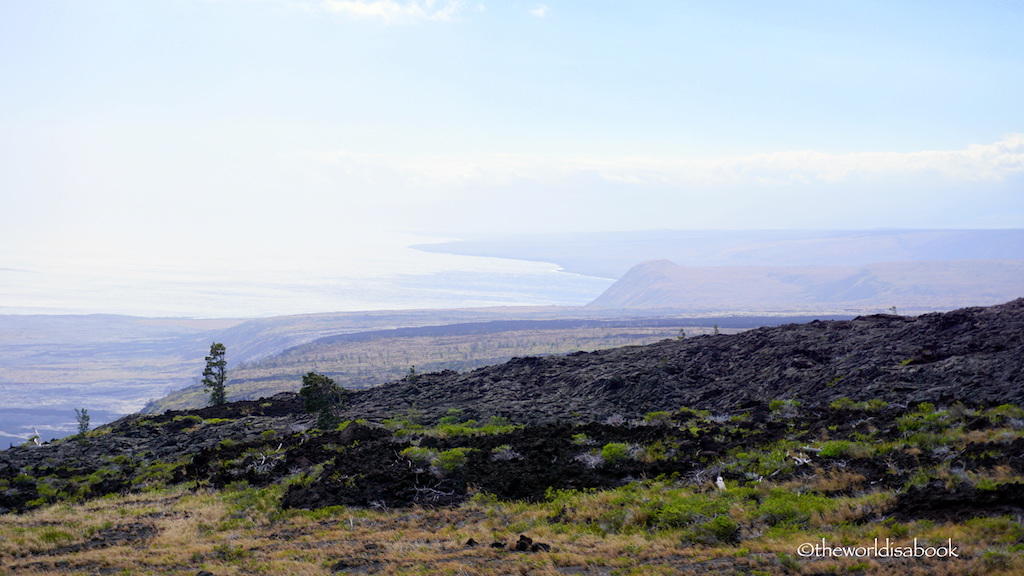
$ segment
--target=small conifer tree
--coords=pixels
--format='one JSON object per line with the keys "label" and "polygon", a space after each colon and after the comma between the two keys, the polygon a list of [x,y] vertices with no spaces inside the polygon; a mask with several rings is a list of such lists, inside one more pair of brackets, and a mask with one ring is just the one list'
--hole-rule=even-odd
{"label": "small conifer tree", "polygon": [[87,409],[83,408],[79,409],[75,409],[77,424],[78,422],[78,435],[84,435],[90,430],[90,416]]}
{"label": "small conifer tree", "polygon": [[203,373],[204,377],[202,381],[203,385],[208,389],[210,396],[210,403],[214,406],[222,405],[226,403],[226,393],[225,389],[226,373],[226,349],[224,345],[220,343],[212,343],[210,350],[210,354],[205,358],[206,362],[206,367]]}

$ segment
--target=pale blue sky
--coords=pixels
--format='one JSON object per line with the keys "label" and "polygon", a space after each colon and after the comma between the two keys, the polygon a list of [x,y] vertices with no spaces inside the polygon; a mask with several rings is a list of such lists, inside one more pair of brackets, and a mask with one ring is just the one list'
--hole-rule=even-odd
{"label": "pale blue sky", "polygon": [[0,268],[25,267],[28,260],[86,254],[115,265],[123,252],[158,258],[277,258],[292,261],[298,252],[357,266],[395,231],[454,237],[473,234],[673,228],[1023,227],[1024,217],[1024,5],[1018,2],[802,1],[761,2],[338,0],[0,0]]}

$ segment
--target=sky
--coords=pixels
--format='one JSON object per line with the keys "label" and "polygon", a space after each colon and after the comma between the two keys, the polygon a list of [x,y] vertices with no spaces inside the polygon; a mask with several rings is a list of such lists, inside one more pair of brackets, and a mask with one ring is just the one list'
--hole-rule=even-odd
{"label": "sky", "polygon": [[[272,0],[0,0],[0,271],[45,272],[53,290],[84,290],[82,265],[106,274],[148,263],[172,263],[180,274],[263,266],[298,271],[327,266],[342,275],[396,274],[413,260],[403,247],[425,239],[486,238],[494,235],[651,229],[1024,228],[1024,4],[1011,1],[762,1]],[[425,268],[435,272],[451,265],[434,259]]]}

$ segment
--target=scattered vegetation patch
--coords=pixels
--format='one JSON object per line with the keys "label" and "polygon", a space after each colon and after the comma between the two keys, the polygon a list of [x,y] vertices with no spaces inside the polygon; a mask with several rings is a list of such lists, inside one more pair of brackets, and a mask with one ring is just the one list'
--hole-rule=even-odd
{"label": "scattered vegetation patch", "polygon": [[830,403],[830,407],[834,410],[841,411],[858,412],[879,412],[888,406],[888,403],[880,399],[873,399],[866,401],[854,401],[846,397],[842,397]]}
{"label": "scattered vegetation patch", "polygon": [[466,417],[461,410],[452,409],[433,426],[422,425],[419,417],[414,412],[401,417],[397,417],[383,420],[383,424],[398,438],[412,439],[421,437],[448,438],[463,436],[487,436],[505,434],[524,428],[522,425],[513,424],[507,418],[495,416],[484,422],[479,422],[475,419]]}
{"label": "scattered vegetation patch", "polygon": [[[599,566],[607,572],[681,573],[712,558],[734,568],[741,559],[765,573],[820,570],[796,553],[798,542],[822,538],[855,542],[876,538],[936,538],[944,530],[959,539],[977,566],[995,574],[1013,574],[1022,564],[1020,506],[1024,493],[1020,454],[1024,446],[1020,408],[917,405],[901,410],[840,402],[818,412],[787,402],[724,415],[686,409],[654,413],[636,421],[607,424],[523,426],[496,419],[482,424],[465,412],[451,411],[434,424],[422,424],[414,412],[383,422],[347,421],[326,429],[255,429],[238,436],[213,437],[189,456],[162,460],[143,450],[104,457],[92,469],[74,461],[27,464],[0,477],[0,506],[22,514],[0,516],[0,560],[5,566],[58,550],[81,555],[98,534],[124,539],[125,556],[181,573],[184,559],[188,570],[233,572],[301,571],[325,561],[305,547],[321,541],[340,558],[350,556],[353,538],[378,567],[399,574],[416,572],[403,558],[419,553],[433,569],[486,551],[488,559],[515,552],[518,535],[528,533],[548,544],[557,566]],[[163,439],[174,425],[184,436],[230,429],[234,424],[179,414],[145,424],[146,433]],[[53,517],[74,509],[79,523],[51,524],[19,533],[32,518]],[[167,541],[190,533],[172,569]],[[863,573],[862,565],[833,563],[839,573]],[[183,502],[172,506],[134,504],[144,499]],[[169,515],[165,528],[142,528]],[[476,573],[489,574],[487,564],[473,560]],[[463,546],[469,539],[486,544],[470,549]],[[130,547],[144,541],[149,552]]]}

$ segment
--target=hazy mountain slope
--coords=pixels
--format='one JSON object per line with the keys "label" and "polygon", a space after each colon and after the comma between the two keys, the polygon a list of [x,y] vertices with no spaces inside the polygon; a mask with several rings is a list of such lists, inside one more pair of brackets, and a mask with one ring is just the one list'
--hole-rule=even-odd
{"label": "hazy mountain slope", "polygon": [[962,401],[971,404],[1024,403],[1024,298],[1002,305],[911,317],[876,315],[845,321],[830,321],[761,328],[737,334],[667,340],[656,344],[553,357],[526,357],[463,374],[451,372],[425,375],[354,394],[344,416],[351,418],[383,418],[411,409],[433,419],[456,407],[480,417],[505,416],[514,420],[599,420],[617,414],[627,417],[684,406],[722,411],[739,410],[751,403],[794,398],[810,405],[823,405],[843,396],[858,400],[878,399],[898,403]]}
{"label": "hazy mountain slope", "polygon": [[667,260],[646,261],[635,266],[588,306],[616,308],[708,310],[728,309],[775,310],[847,310],[878,311],[895,306],[902,312],[946,310],[968,305],[989,305],[1024,296],[1024,260],[984,260],[893,262],[876,263],[860,267],[823,266],[802,267],[742,266],[684,267]]}
{"label": "hazy mountain slope", "polygon": [[1018,260],[1024,257],[1024,230],[1004,229],[996,230],[666,230],[535,235],[495,240],[470,240],[416,246],[421,250],[457,254],[499,257],[556,263],[568,272],[608,278],[619,278],[638,262],[661,259],[668,259],[685,266],[862,266],[875,262],[931,260]]}

